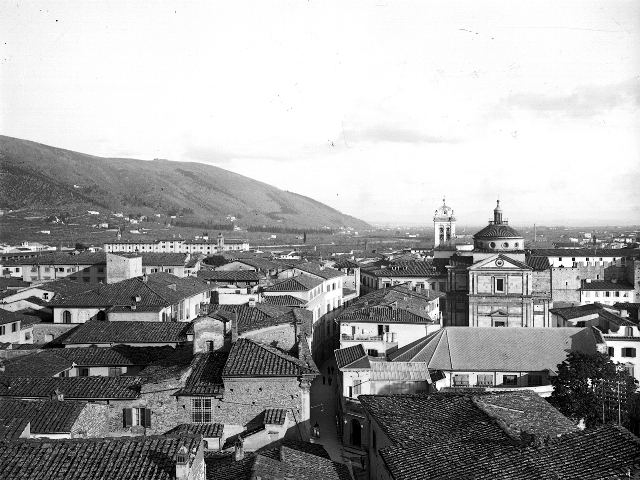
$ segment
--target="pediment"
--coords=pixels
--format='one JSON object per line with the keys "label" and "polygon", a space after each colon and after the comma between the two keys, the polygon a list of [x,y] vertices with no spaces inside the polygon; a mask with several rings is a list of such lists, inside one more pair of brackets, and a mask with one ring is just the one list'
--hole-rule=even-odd
{"label": "pediment", "polygon": [[531,268],[526,265],[503,254],[497,254],[487,258],[469,267],[469,271],[488,270],[531,270]]}

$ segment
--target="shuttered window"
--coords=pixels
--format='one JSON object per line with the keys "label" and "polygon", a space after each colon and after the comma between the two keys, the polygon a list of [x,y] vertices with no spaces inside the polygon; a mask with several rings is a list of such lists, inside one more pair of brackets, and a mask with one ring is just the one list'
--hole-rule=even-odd
{"label": "shuttered window", "polygon": [[123,425],[125,428],[133,426],[141,426],[147,428],[151,427],[151,409],[140,407],[142,408],[123,408]]}

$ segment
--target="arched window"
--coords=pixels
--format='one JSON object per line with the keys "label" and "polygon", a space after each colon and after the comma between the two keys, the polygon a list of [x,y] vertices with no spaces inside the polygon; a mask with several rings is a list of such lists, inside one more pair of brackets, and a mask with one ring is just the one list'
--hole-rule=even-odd
{"label": "arched window", "polygon": [[97,320],[101,321],[105,321],[106,319],[106,314],[104,310],[100,310],[97,314]]}
{"label": "arched window", "polygon": [[89,319],[89,312],[86,310],[80,310],[78,314],[78,323],[84,323],[88,321]]}
{"label": "arched window", "polygon": [[66,323],[67,324],[71,323],[72,315],[70,311],[66,310],[62,312],[62,323]]}

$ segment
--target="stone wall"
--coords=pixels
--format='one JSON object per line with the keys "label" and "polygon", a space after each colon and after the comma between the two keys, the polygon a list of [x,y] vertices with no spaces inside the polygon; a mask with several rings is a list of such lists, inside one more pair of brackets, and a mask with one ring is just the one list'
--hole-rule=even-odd
{"label": "stone wall", "polygon": [[574,304],[576,305],[580,303],[580,294],[579,289],[581,285],[580,279],[585,278],[581,276],[578,268],[551,268],[551,275],[552,297],[555,306],[562,306],[557,304]]}
{"label": "stone wall", "polygon": [[57,340],[72,329],[76,328],[80,324],[39,323],[34,325],[32,339],[33,337],[33,343],[39,344],[40,343],[46,343],[46,335],[53,335],[53,339]]}
{"label": "stone wall", "polygon": [[631,303],[636,303],[640,302],[640,260],[636,259],[627,258],[626,274],[626,278],[634,287],[634,297],[628,301]]}
{"label": "stone wall", "polygon": [[111,409],[110,406],[97,404],[93,404],[87,403],[76,421],[73,425],[71,430],[72,438],[101,437],[107,436],[109,432],[108,427],[109,413]]}
{"label": "stone wall", "polygon": [[551,271],[548,269],[543,271],[534,271],[532,275],[532,293],[535,295],[551,295]]}

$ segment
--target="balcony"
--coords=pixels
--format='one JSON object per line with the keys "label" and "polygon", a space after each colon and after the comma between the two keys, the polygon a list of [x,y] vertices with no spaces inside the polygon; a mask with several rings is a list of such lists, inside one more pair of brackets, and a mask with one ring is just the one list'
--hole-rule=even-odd
{"label": "balcony", "polygon": [[397,333],[387,332],[382,335],[372,335],[358,334],[354,335],[342,334],[340,339],[343,341],[348,341],[367,342],[369,341],[374,342],[397,343]]}

